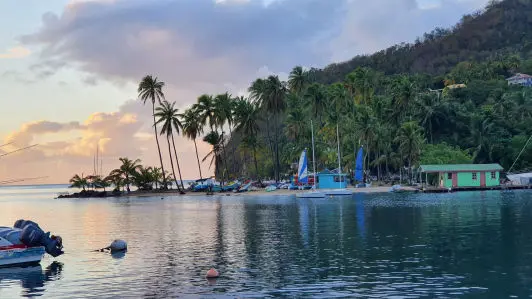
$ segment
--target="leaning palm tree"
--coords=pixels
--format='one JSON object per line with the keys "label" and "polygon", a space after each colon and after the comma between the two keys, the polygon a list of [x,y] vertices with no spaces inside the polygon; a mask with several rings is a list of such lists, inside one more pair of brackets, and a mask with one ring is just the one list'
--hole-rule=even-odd
{"label": "leaning palm tree", "polygon": [[156,99],[160,105],[162,99],[164,99],[164,94],[162,90],[165,84],[164,82],[158,81],[157,77],[153,77],[150,75],[148,75],[143,78],[139,84],[138,89],[138,95],[141,101],[145,104],[147,100],[151,100],[152,106],[152,112],[154,124],[155,138],[156,140],[161,167],[164,173],[164,167],[160,147],[158,138],[156,118],[155,117],[155,105]]}
{"label": "leaning palm tree", "polygon": [[[217,95],[214,99],[213,105],[214,109],[214,117],[216,120],[215,122],[222,132],[223,137],[223,125],[227,122],[230,132],[229,140],[232,136],[233,116],[233,108],[234,106],[232,97],[227,93]],[[224,168],[227,168],[227,157],[225,147],[225,142],[222,142],[223,155],[224,163]],[[235,157],[235,152],[233,146],[232,155],[233,161],[232,173],[234,173]]]}
{"label": "leaning palm tree", "polygon": [[202,161],[206,161],[210,156],[211,159],[209,165],[210,168],[214,163],[216,168],[218,168],[221,160],[220,158],[222,154],[222,146],[223,138],[220,134],[215,131],[212,131],[206,135],[203,139],[203,141],[211,145],[212,146],[212,150],[204,157]]}
{"label": "leaning palm tree", "polygon": [[177,108],[175,108],[175,101],[171,104],[166,100],[161,103],[161,106],[156,108],[155,116],[157,117],[157,124],[162,124],[161,130],[160,134],[166,134],[167,141],[173,176],[175,180],[177,188],[180,189],[175,173],[170,146],[170,139],[171,139],[174,151],[176,162],[181,183],[181,190],[184,190],[184,188],[179,162],[175,145],[174,132],[179,133],[179,131],[182,127]]}
{"label": "leaning palm tree", "polygon": [[200,179],[204,179],[202,177],[201,166],[199,158],[197,146],[196,139],[203,131],[200,120],[200,116],[198,110],[193,108],[188,108],[183,114],[179,114],[182,121],[183,129],[183,134],[188,138],[193,140],[195,147],[200,177]]}

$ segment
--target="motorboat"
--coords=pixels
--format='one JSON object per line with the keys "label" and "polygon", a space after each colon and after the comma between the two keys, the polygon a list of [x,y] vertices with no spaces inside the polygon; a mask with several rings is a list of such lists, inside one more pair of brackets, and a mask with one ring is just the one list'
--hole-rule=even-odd
{"label": "motorboat", "polygon": [[61,237],[52,235],[48,232],[46,233],[39,227],[37,223],[27,220],[18,220],[13,227],[0,227],[0,267],[24,266],[29,265],[39,264],[46,252],[55,258],[64,253],[62,250],[62,241]]}

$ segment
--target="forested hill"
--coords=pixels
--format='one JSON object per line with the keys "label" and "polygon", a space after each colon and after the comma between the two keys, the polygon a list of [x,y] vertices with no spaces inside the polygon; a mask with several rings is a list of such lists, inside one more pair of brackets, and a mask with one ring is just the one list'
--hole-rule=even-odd
{"label": "forested hill", "polygon": [[450,29],[437,28],[411,44],[399,44],[370,55],[358,56],[346,62],[332,64],[321,70],[314,70],[314,79],[322,84],[328,84],[344,80],[345,76],[359,67],[368,67],[381,72],[387,75],[403,73],[422,73],[436,76],[446,74],[459,63],[463,61],[482,61],[512,54],[523,56],[531,55],[532,50],[532,0],[506,0],[502,1],[492,1],[485,9],[463,17],[459,23]]}

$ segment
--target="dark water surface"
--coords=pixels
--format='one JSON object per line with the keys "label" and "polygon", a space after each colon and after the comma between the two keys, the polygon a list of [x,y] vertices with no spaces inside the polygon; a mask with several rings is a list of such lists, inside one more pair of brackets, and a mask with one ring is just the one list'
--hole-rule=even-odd
{"label": "dark water surface", "polygon": [[[67,254],[55,259],[46,256],[39,267],[16,269],[0,269],[0,298],[12,298],[38,296],[46,298],[96,298],[251,297],[385,297],[408,298],[432,297],[445,298],[487,298],[532,297],[532,191],[503,192],[497,191],[433,195],[413,194],[360,194],[352,197],[320,200],[298,200],[294,197],[249,197],[245,196],[137,198],[77,200],[73,199],[51,199],[63,186],[52,187],[0,188],[0,225],[8,226],[20,218],[35,220],[45,229],[62,236]],[[129,252],[123,257],[90,251],[108,245],[116,237],[129,242]],[[217,281],[207,281],[203,276],[212,265],[223,274]]]}

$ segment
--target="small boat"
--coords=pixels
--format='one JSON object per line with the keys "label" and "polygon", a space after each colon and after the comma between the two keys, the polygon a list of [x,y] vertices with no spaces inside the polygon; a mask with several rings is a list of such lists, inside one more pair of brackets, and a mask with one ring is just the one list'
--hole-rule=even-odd
{"label": "small boat", "polygon": [[277,190],[277,186],[273,185],[271,185],[265,188],[266,192],[271,192]]}
{"label": "small boat", "polygon": [[324,191],[325,195],[334,196],[349,196],[353,195],[353,191],[350,190],[345,188],[342,188],[338,189],[324,189]]}
{"label": "small boat", "polygon": [[24,266],[28,265],[39,264],[45,253],[47,253],[55,257],[63,254],[62,248],[62,241],[61,237],[52,235],[46,233],[34,222],[27,220],[18,220],[13,227],[0,227],[0,267]]}
{"label": "small boat", "polygon": [[[314,144],[313,125],[311,119],[312,148],[314,177],[313,184],[311,191],[299,193],[295,194],[297,198],[325,198],[325,194],[322,192],[316,190],[316,170],[315,157]],[[307,157],[306,148],[302,153],[300,158],[298,172],[299,177],[305,174],[305,178],[308,180]]]}
{"label": "small boat", "polygon": [[238,193],[247,192],[252,185],[253,183],[254,182],[250,182],[244,185],[239,188],[236,189],[232,192]]}

